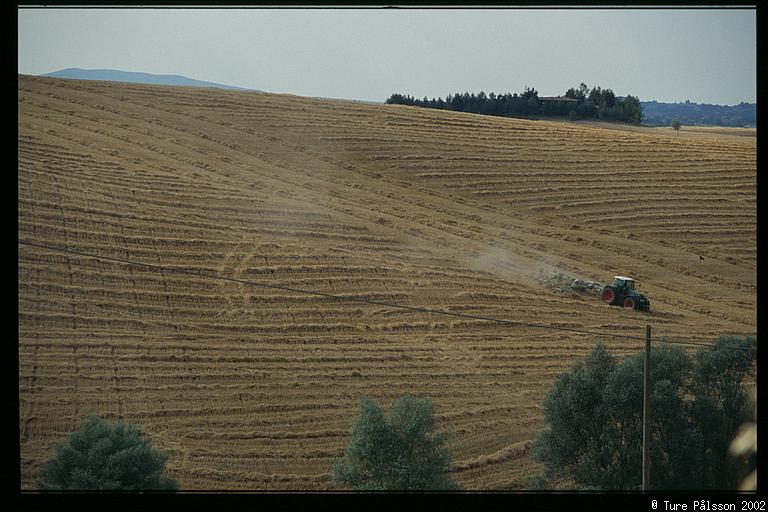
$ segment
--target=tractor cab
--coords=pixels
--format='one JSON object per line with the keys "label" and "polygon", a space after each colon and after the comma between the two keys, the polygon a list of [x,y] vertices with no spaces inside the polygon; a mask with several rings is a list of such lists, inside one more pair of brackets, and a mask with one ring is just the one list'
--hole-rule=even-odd
{"label": "tractor cab", "polygon": [[635,283],[634,279],[623,276],[615,276],[613,283],[604,287],[602,295],[604,301],[609,304],[614,305],[620,305],[629,308],[644,310],[650,310],[650,303],[646,297],[635,290]]}
{"label": "tractor cab", "polygon": [[634,279],[628,277],[620,276],[615,276],[613,286],[624,289],[629,290],[635,290],[635,284]]}

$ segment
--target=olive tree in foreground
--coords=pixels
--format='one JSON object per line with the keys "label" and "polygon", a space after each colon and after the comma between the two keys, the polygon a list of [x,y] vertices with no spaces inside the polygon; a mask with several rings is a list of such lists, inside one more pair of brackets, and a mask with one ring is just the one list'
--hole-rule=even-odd
{"label": "olive tree in foreground", "polygon": [[745,390],[744,384],[756,355],[756,337],[721,336],[710,349],[698,351],[693,360],[694,373],[692,387],[694,398],[691,408],[691,418],[699,426],[703,437],[702,464],[697,470],[701,475],[702,480],[708,484],[708,488],[723,489],[736,489],[748,469],[744,466],[745,460],[737,460],[724,456],[742,424],[748,421],[752,412],[748,394]]}
{"label": "olive tree in foreground", "polygon": [[332,481],[337,484],[350,486],[355,490],[459,490],[458,486],[449,477],[451,461],[448,451],[444,445],[445,435],[433,433],[435,425],[432,401],[427,397],[421,399],[411,396],[404,396],[394,404],[387,415],[376,402],[369,398],[363,398],[361,413],[352,429],[350,442],[345,457],[332,469]]}
{"label": "olive tree in foreground", "polygon": [[[699,350],[693,358],[678,347],[655,345],[651,352],[652,381],[651,390],[651,435],[649,449],[651,460],[651,488],[693,490],[716,489],[735,489],[745,470],[744,463],[731,460],[727,451],[741,424],[748,416],[747,397],[743,385],[756,356],[756,339],[752,337],[722,337],[708,348]],[[556,380],[551,391],[542,403],[546,426],[534,445],[533,458],[543,462],[548,476],[565,476],[590,489],[627,490],[640,489],[642,471],[643,352],[637,353],[620,363],[600,343],[586,358]]]}
{"label": "olive tree in foreground", "polygon": [[681,127],[681,123],[679,120],[675,119],[671,122],[671,124],[672,128],[676,131],[674,132],[679,132],[679,131]]}
{"label": "olive tree in foreground", "polygon": [[57,446],[55,456],[43,466],[37,484],[39,490],[122,490],[126,491],[157,490],[175,491],[179,487],[175,480],[163,476],[167,455],[153,449],[151,442],[134,426],[120,422],[112,425],[97,417],[91,416],[84,423],[80,430],[70,434],[69,438]]}

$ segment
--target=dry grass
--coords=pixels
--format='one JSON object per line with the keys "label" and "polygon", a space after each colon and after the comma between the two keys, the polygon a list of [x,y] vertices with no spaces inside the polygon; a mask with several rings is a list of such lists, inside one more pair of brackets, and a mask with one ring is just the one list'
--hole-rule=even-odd
{"label": "dry grass", "polygon": [[[723,333],[756,332],[756,140],[713,134],[710,138],[675,137],[561,123],[494,118],[389,105],[371,105],[269,94],[18,77],[18,239],[186,270],[202,270],[265,283],[542,324],[641,336],[648,321],[658,335],[706,342]],[[22,486],[31,489],[39,466],[52,455],[54,447],[90,413],[136,423],[170,456],[169,467],[184,489],[328,489],[330,466],[342,455],[362,396],[370,395],[387,406],[406,392],[432,396],[456,464],[455,479],[469,489],[521,488],[537,470],[527,450],[542,425],[540,403],[556,376],[593,348],[596,337],[327,300],[318,297],[105,262],[19,245],[19,383]],[[588,296],[555,294],[538,283],[538,273],[556,271],[601,283],[620,273],[634,277],[655,308],[648,314],[612,308]],[[602,339],[620,356],[640,349],[636,340]]]}
{"label": "dry grass", "polygon": [[584,120],[575,122],[576,124],[589,126],[612,130],[626,131],[634,133],[642,133],[656,135],[664,135],[677,138],[721,140],[725,138],[737,137],[756,138],[757,132],[757,128],[682,125],[677,132],[670,126],[636,126],[619,123],[612,123],[601,121]]}

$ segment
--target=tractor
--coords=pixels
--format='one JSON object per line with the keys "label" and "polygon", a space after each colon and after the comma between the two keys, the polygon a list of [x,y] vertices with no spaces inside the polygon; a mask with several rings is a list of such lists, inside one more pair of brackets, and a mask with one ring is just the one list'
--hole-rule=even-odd
{"label": "tractor", "polygon": [[602,297],[605,302],[611,305],[619,305],[628,308],[646,311],[650,310],[650,302],[646,297],[635,290],[635,283],[634,279],[622,276],[615,276],[613,283],[605,286],[602,292]]}

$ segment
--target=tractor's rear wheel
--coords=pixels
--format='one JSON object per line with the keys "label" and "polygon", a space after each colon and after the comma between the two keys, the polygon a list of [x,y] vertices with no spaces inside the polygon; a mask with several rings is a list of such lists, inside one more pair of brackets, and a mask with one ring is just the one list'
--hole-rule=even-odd
{"label": "tractor's rear wheel", "polygon": [[602,297],[605,302],[609,304],[613,304],[616,298],[616,294],[614,290],[612,288],[606,287],[602,293]]}
{"label": "tractor's rear wheel", "polygon": [[634,309],[636,305],[636,304],[635,300],[631,297],[626,297],[622,305],[626,308]]}

